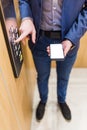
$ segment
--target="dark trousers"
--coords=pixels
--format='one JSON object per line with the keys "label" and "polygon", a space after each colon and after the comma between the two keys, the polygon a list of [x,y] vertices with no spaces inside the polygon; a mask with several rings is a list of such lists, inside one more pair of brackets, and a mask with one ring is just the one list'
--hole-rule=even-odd
{"label": "dark trousers", "polygon": [[[30,47],[32,51],[34,61],[37,73],[37,80],[38,88],[40,96],[40,98],[43,103],[47,102],[48,94],[48,83],[50,74],[51,64],[51,60],[46,50],[47,46],[48,46],[52,43],[60,43],[61,41],[61,39],[54,39],[48,38],[44,36],[40,36],[38,41],[37,41],[35,45],[32,45],[32,47]],[[56,65],[57,79],[57,98],[58,102],[65,102],[66,98],[67,90],[68,83],[71,70],[76,58],[77,52],[77,50],[79,49],[75,48],[69,52],[65,58],[65,60],[63,61],[56,61]]]}

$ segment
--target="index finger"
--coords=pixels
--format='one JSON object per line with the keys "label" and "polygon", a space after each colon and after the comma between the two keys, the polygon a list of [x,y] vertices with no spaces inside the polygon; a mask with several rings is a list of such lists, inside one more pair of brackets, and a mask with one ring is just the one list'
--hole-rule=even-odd
{"label": "index finger", "polygon": [[22,33],[18,38],[19,39],[17,39],[13,42],[17,43],[23,40],[27,35],[26,33]]}

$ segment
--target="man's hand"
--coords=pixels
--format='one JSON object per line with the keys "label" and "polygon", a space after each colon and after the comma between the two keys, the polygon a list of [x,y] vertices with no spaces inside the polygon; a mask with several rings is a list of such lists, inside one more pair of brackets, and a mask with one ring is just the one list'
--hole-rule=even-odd
{"label": "man's hand", "polygon": [[32,20],[31,19],[27,19],[23,21],[22,21],[21,25],[19,29],[19,30],[21,34],[17,40],[15,40],[15,43],[20,42],[22,39],[23,44],[25,40],[28,39],[29,39],[29,34],[31,34],[33,44],[34,42],[35,44],[36,36],[36,31]]}
{"label": "man's hand", "polygon": [[62,42],[64,53],[65,57],[71,48],[72,46],[72,44],[70,40],[65,40]]}
{"label": "man's hand", "polygon": [[[66,56],[70,49],[71,49],[72,45],[71,41],[67,40],[64,40],[62,43],[64,52],[64,56]],[[48,56],[50,56],[50,46],[47,47]]]}

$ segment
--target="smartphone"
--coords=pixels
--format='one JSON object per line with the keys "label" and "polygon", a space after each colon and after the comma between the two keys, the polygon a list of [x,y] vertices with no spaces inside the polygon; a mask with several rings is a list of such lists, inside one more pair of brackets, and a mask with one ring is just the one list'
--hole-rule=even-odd
{"label": "smartphone", "polygon": [[61,43],[56,44],[58,43],[54,44],[50,44],[50,58],[53,60],[64,60],[64,56],[63,47]]}

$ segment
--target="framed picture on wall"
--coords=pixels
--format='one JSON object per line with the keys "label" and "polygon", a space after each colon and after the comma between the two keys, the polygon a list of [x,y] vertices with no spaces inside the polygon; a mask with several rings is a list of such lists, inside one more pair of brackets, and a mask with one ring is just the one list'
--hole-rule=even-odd
{"label": "framed picture on wall", "polygon": [[15,40],[17,39],[19,35],[18,36],[18,31],[17,22],[15,10],[13,0],[1,0],[0,3],[0,19],[3,32],[6,44],[10,59],[13,72],[15,77],[18,78],[20,73],[23,61],[23,57],[21,43],[14,43],[14,39]]}

